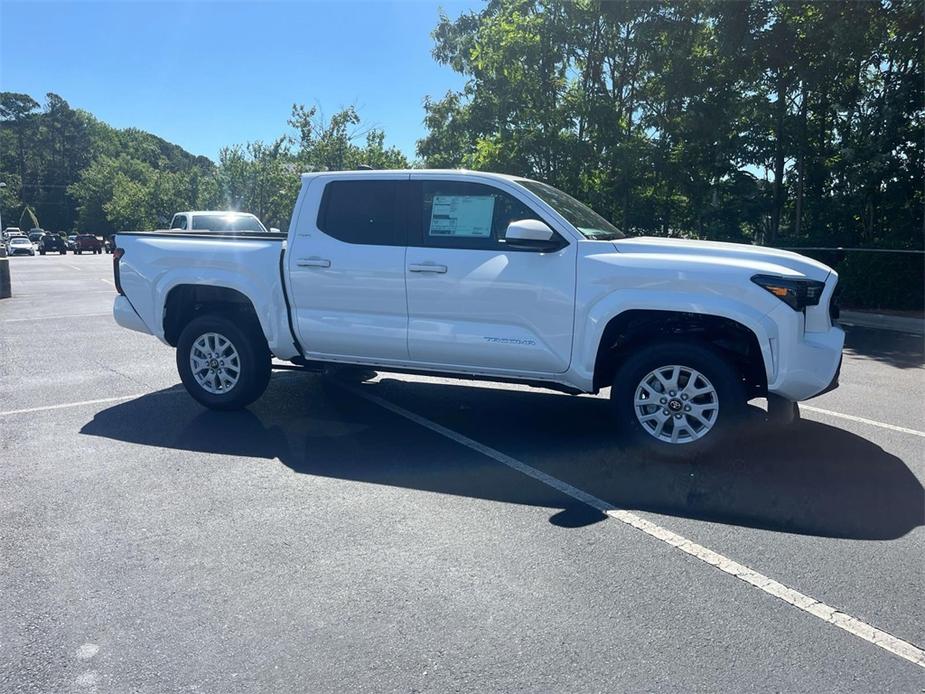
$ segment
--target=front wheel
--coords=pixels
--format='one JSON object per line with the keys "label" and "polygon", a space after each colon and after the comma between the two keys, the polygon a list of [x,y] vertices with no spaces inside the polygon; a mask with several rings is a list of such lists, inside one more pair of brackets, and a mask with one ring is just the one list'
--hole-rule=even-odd
{"label": "front wheel", "polygon": [[707,345],[691,341],[667,341],[643,348],[638,353],[631,356],[617,369],[611,392],[611,401],[619,424],[631,442],[659,455],[670,458],[695,457],[707,451],[730,435],[745,412],[746,398],[741,378],[736,368]]}
{"label": "front wheel", "polygon": [[185,387],[192,397],[208,408],[219,410],[234,410],[243,408],[257,399],[267,387],[271,370],[271,357],[266,341],[256,320],[234,320],[234,316],[214,314],[199,317],[190,322],[182,332],[178,341],[176,357],[178,372]]}

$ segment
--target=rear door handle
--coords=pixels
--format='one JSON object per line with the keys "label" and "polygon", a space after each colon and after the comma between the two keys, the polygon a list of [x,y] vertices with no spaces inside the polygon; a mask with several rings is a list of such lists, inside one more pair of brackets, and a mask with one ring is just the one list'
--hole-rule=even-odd
{"label": "rear door handle", "polygon": [[447,273],[447,266],[430,263],[422,263],[420,264],[411,264],[407,267],[410,272],[425,273]]}
{"label": "rear door handle", "polygon": [[307,258],[299,258],[296,262],[299,267],[321,267],[326,268],[331,266],[331,261],[327,259],[323,259],[318,257],[311,257]]}

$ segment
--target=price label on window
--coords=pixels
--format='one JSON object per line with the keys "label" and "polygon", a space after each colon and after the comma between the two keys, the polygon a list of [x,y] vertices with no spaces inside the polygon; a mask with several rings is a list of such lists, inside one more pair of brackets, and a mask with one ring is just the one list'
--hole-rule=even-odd
{"label": "price label on window", "polygon": [[491,233],[495,196],[467,196],[435,195],[433,199],[429,235],[434,236],[463,237],[489,237]]}

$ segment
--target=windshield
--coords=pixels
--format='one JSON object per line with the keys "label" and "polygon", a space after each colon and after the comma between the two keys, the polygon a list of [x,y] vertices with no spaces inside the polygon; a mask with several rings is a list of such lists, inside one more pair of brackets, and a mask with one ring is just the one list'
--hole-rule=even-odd
{"label": "windshield", "polygon": [[11,240],[11,245],[26,245],[30,243],[29,239],[22,237],[18,237]]}
{"label": "windshield", "polygon": [[535,194],[561,214],[565,219],[579,230],[585,238],[592,240],[611,240],[624,239],[626,235],[600,215],[586,205],[560,190],[546,184],[530,180],[518,180],[517,182]]}
{"label": "windshield", "polygon": [[266,230],[257,218],[250,215],[241,215],[212,214],[208,215],[193,215],[192,230],[225,231],[251,231],[264,232]]}

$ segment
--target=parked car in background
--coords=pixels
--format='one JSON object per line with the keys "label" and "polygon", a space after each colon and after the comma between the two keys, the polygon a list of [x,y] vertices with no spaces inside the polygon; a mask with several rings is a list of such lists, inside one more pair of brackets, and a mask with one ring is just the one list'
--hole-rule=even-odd
{"label": "parked car in background", "polygon": [[629,238],[590,208],[547,184],[510,176],[477,172],[423,170],[402,172],[329,172],[304,175],[289,234],[254,232],[187,234],[168,232],[117,232],[114,320],[124,327],[153,334],[176,349],[181,380],[194,399],[213,409],[236,409],[255,401],[268,385],[273,356],[313,370],[343,363],[376,370],[413,371],[538,385],[571,393],[595,393],[608,387],[617,426],[628,438],[666,455],[698,453],[735,431],[747,416],[746,403],[753,398],[767,398],[770,420],[785,425],[799,417],[797,403],[837,387],[844,333],[833,321],[837,274],[820,262],[791,252],[749,245],[668,238]]}
{"label": "parked car in background", "polygon": [[[188,211],[175,214],[171,222],[170,230],[228,232],[238,231],[243,232],[266,232],[267,230],[260,220],[253,214],[237,212],[219,211]],[[275,227],[272,232],[280,232]]]}
{"label": "parked car in background", "polygon": [[41,256],[49,252],[57,252],[62,255],[65,255],[67,251],[67,244],[65,238],[59,234],[51,232],[46,232],[38,242],[38,250]]}
{"label": "parked car in background", "polygon": [[9,241],[11,237],[22,235],[20,228],[16,227],[8,227],[4,229],[0,235],[4,244]]}
{"label": "parked car in background", "polygon": [[74,253],[79,255],[85,252],[91,252],[95,254],[102,254],[102,243],[99,238],[92,234],[77,234],[75,241]]}
{"label": "parked car in background", "polygon": [[115,239],[114,235],[110,235],[105,238],[104,245],[104,249],[107,254],[113,253],[115,246]]}
{"label": "parked car in background", "polygon": [[11,237],[7,243],[7,252],[9,256],[18,255],[26,255],[35,256],[35,249],[32,243],[27,236],[22,235]]}
{"label": "parked car in background", "polygon": [[38,243],[45,234],[45,230],[40,228],[34,228],[29,231],[28,236],[29,239],[32,243],[37,245]]}
{"label": "parked car in background", "polygon": [[68,250],[74,251],[76,247],[75,248],[76,235],[67,235],[66,245]]}

